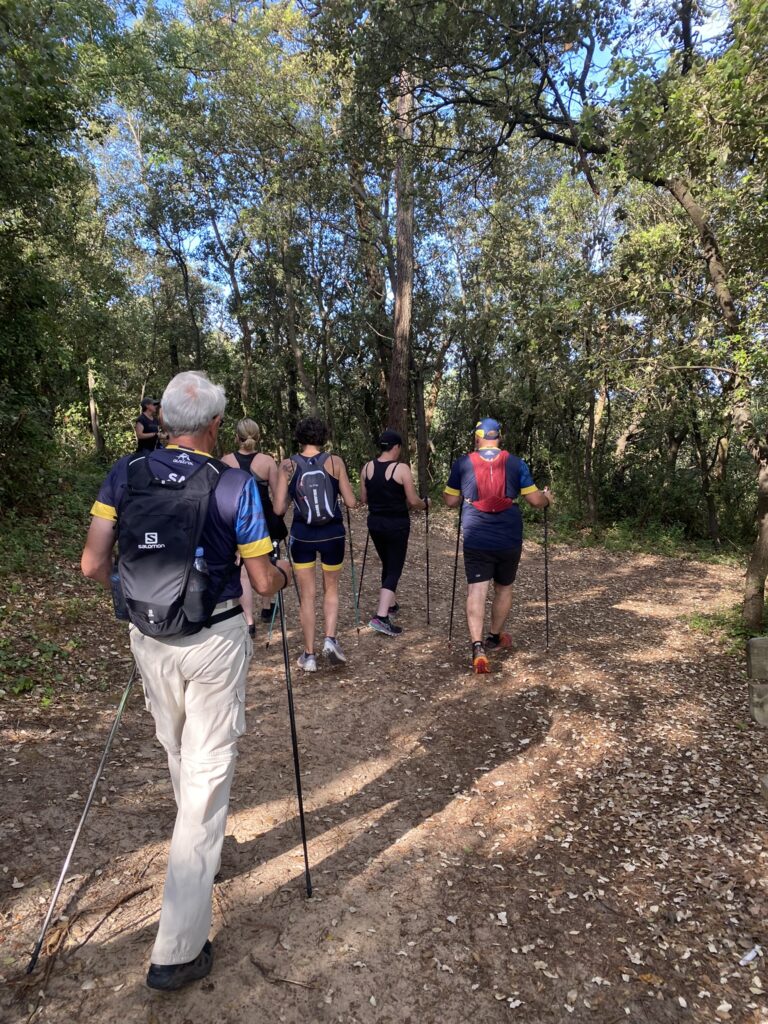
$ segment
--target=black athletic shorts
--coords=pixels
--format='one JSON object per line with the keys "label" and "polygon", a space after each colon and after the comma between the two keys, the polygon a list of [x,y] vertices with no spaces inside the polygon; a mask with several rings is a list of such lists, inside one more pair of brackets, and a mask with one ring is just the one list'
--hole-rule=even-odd
{"label": "black athletic shorts", "polygon": [[492,580],[500,585],[505,586],[511,585],[515,579],[522,550],[522,546],[505,549],[476,549],[464,548],[464,561],[467,583],[478,583]]}

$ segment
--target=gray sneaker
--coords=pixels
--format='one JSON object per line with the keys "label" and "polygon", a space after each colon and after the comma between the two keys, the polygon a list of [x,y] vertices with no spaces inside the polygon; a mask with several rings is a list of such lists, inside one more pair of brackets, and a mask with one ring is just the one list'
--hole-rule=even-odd
{"label": "gray sneaker", "polygon": [[304,652],[297,660],[298,666],[306,672],[317,672],[317,662],[314,653],[310,653]]}
{"label": "gray sneaker", "polygon": [[347,660],[345,655],[336,640],[330,637],[326,636],[324,642],[323,649],[323,653],[328,659],[331,664],[337,665],[346,663]]}
{"label": "gray sneaker", "polygon": [[388,636],[397,636],[403,633],[403,629],[387,620],[376,616],[370,620],[369,625],[372,629]]}

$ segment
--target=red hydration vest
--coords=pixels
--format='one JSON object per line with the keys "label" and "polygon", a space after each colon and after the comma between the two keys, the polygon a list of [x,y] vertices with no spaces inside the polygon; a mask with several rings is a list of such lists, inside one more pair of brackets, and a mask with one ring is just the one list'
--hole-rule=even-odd
{"label": "red hydration vest", "polygon": [[514,500],[506,495],[506,466],[509,453],[502,449],[494,459],[485,459],[476,451],[469,454],[476,480],[478,499],[471,502],[474,508],[484,512],[496,513],[507,509],[516,504]]}

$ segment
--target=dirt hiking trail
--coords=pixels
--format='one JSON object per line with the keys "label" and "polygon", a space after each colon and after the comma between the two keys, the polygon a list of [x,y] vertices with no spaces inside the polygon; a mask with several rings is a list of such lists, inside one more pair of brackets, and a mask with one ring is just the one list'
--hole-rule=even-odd
{"label": "dirt hiking trail", "polygon": [[[730,606],[739,599],[740,575],[734,568],[661,558],[550,545],[551,647],[544,651],[543,554],[538,543],[526,543],[510,623],[516,646],[491,656],[491,675],[471,676],[460,570],[453,645],[447,643],[456,518],[431,516],[431,627],[425,621],[423,518],[415,517],[408,563],[398,596],[404,635],[392,640],[363,627],[357,640],[346,564],[339,636],[350,664],[304,676],[294,665],[301,650],[294,593],[286,600],[314,897],[306,899],[280,638],[265,651],[266,627],[259,623],[248,693],[248,731],[241,741],[220,881],[214,889],[214,969],[208,978],[168,997],[144,987],[175,808],[164,759],[137,685],[130,699],[35,973],[23,975],[131,668],[124,628],[111,618],[107,599],[79,577],[76,564],[59,564],[20,598],[20,580],[2,594],[5,636],[26,665],[46,657],[57,686],[0,700],[4,809],[0,853],[2,911],[0,1017],[5,1022],[192,1024],[250,1021],[266,1024],[484,1024],[488,1022],[766,1022],[766,936],[768,812],[759,795],[759,777],[768,771],[764,734],[750,722],[743,659],[727,653],[722,638],[691,630],[686,615]],[[362,604],[365,621],[373,613],[379,566],[370,549]],[[353,516],[358,579],[365,535],[364,517]]]}

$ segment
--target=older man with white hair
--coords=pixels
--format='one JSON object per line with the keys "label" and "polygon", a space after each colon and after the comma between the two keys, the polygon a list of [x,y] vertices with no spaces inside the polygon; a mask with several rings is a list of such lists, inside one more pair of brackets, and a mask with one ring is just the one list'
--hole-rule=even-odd
{"label": "older man with white hair", "polygon": [[158,930],[146,983],[152,989],[175,990],[210,973],[213,951],[209,939],[213,881],[219,865],[239,737],[245,732],[245,685],[252,645],[239,603],[242,591],[236,559],[238,552],[254,590],[267,597],[284,588],[290,578],[289,562],[271,563],[272,546],[253,475],[211,460],[226,404],[224,390],[201,373],[186,372],[175,375],[162,396],[164,423],[170,441],[165,449],[126,456],[112,467],[91,510],[92,520],[82,557],[82,573],[109,588],[116,532],[121,536],[121,517],[129,519],[129,477],[135,480],[136,461],[147,460],[141,468],[166,501],[169,495],[178,495],[180,516],[186,485],[195,474],[215,476],[205,510],[199,542],[204,551],[210,589],[217,601],[204,625],[185,635],[152,635],[134,624],[146,625],[136,615],[130,627],[131,648],[142,677],[147,705],[154,718],[158,738],[166,750],[177,810]]}

